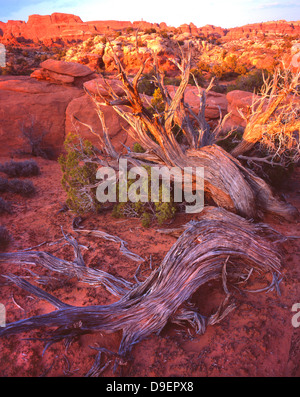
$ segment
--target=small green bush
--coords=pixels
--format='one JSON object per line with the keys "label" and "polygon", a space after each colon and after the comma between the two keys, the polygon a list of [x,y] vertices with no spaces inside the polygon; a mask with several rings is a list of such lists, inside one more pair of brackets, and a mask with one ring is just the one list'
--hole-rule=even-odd
{"label": "small green bush", "polygon": [[138,92],[146,95],[151,96],[153,95],[155,90],[157,87],[154,81],[154,71],[150,71],[149,73],[145,73],[140,81],[139,80],[138,87]]}
{"label": "small green bush", "polygon": [[136,142],[133,146],[133,152],[138,153],[144,153],[145,151],[145,150],[140,144]]}
{"label": "small green bush", "polygon": [[171,77],[165,76],[164,79],[164,85],[168,85],[179,86],[181,81],[181,78],[179,77]]}
{"label": "small green bush", "polygon": [[[154,219],[161,225],[165,222],[174,218],[177,210],[176,206],[171,197],[170,202],[162,202],[162,184],[159,188],[159,202],[151,202],[151,167],[144,166],[148,173],[148,202],[142,202],[141,201],[135,202],[117,202],[113,209],[113,217],[136,217],[140,218],[142,226],[149,227]],[[130,186],[136,181],[128,179],[127,188],[129,191]],[[119,186],[117,186],[117,198],[119,195]]]}
{"label": "small green bush", "polygon": [[154,91],[153,96],[151,102],[152,106],[160,113],[162,113],[165,109],[165,105],[162,94],[159,87]]}
{"label": "small green bush", "polygon": [[69,208],[79,214],[90,211],[96,211],[100,208],[100,204],[96,198],[96,187],[90,188],[88,187],[96,183],[97,164],[88,161],[86,162],[82,162],[85,158],[89,159],[94,157],[93,145],[87,140],[82,141],[76,134],[69,134],[64,142],[65,154],[62,154],[58,159],[63,174],[61,183],[64,189],[67,193],[67,204]]}
{"label": "small green bush", "polygon": [[[63,173],[62,181],[62,185],[67,193],[67,206],[72,210],[79,214],[93,210],[96,211],[101,208],[101,203],[98,202],[96,196],[97,182],[96,175],[98,167],[97,164],[88,161],[95,156],[92,145],[88,140],[83,142],[75,135],[69,134],[65,142],[65,149],[66,153],[60,156],[58,160]],[[175,204],[170,196],[170,202],[163,202],[162,199],[163,188],[161,184],[158,195],[160,200],[154,204],[151,200],[151,167],[144,166],[148,174],[148,202],[143,202],[139,201],[135,202],[128,201],[124,203],[118,201],[120,190],[120,184],[116,185],[117,195],[116,193],[117,200],[112,213],[114,217],[137,217],[141,219],[142,225],[146,227],[150,226],[152,221],[156,220],[160,225],[174,217],[177,209]],[[139,153],[145,152],[140,143],[134,144],[134,150]],[[127,192],[135,180],[127,179]]]}
{"label": "small green bush", "polygon": [[219,79],[221,79],[225,76],[226,72],[223,66],[221,65],[216,64],[212,66],[211,71],[214,76]]}
{"label": "small green bush", "polygon": [[200,61],[197,66],[200,71],[205,72],[209,72],[211,68],[209,64],[208,63],[204,61]]}
{"label": "small green bush", "polygon": [[229,92],[235,90],[240,90],[252,92],[260,90],[264,84],[264,75],[266,78],[269,74],[268,72],[264,70],[257,69],[255,70],[250,72],[245,75],[241,76],[238,77],[235,83],[236,84],[230,84],[227,88],[227,92]]}
{"label": "small green bush", "polygon": [[203,75],[200,69],[196,68],[193,68],[190,70],[189,83],[190,84],[194,86],[196,85],[195,81],[196,79],[197,84],[202,87],[204,86],[205,80]]}

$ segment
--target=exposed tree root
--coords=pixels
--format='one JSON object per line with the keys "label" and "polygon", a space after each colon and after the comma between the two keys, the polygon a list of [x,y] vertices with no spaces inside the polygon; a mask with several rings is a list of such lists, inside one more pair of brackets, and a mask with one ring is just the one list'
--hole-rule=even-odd
{"label": "exposed tree root", "polygon": [[[254,224],[221,208],[206,207],[202,213],[199,221],[193,221],[188,224],[182,234],[166,255],[160,266],[154,270],[145,281],[134,284],[100,271],[87,268],[82,263],[77,244],[74,239],[69,239],[75,250],[75,259],[72,263],[41,252],[21,252],[0,254],[0,263],[31,264],[40,265],[50,270],[70,276],[75,275],[81,280],[93,285],[102,284],[111,292],[120,296],[118,301],[109,305],[94,305],[83,307],[70,306],[19,277],[10,275],[6,277],[20,287],[54,305],[58,309],[52,312],[11,323],[0,331],[0,336],[4,337],[41,328],[56,328],[47,340],[49,345],[57,341],[96,331],[109,332],[122,331],[123,336],[119,347],[118,356],[121,360],[125,360],[133,345],[154,333],[159,333],[169,321],[178,324],[188,324],[194,328],[197,333],[203,333],[208,325],[212,325],[219,321],[233,309],[234,305],[227,305],[230,298],[230,285],[249,278],[254,269],[259,272],[280,275],[281,260],[279,250],[275,243],[283,237],[265,224]],[[212,280],[221,280],[226,298],[219,308],[217,312],[208,317],[203,316],[188,301],[199,287]],[[89,375],[101,373],[104,367],[100,365],[101,355],[98,355],[98,362]],[[274,276],[270,289],[277,283],[278,276]]]}

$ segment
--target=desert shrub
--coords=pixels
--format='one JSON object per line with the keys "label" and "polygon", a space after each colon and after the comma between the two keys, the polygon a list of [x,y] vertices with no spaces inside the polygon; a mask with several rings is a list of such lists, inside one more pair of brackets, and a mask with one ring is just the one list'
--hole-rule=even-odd
{"label": "desert shrub", "polygon": [[62,60],[66,55],[66,51],[67,53],[66,49],[59,49],[57,52],[56,58],[59,60]]}
{"label": "desert shrub", "polygon": [[284,35],[283,40],[282,48],[286,49],[286,50],[291,48],[292,46],[292,42],[294,39],[294,37],[292,36],[285,36]]}
{"label": "desert shrub", "polygon": [[167,85],[179,86],[181,81],[182,80],[178,77],[171,77],[165,76],[164,79],[164,84]]}
{"label": "desert shrub", "polygon": [[31,123],[27,125],[23,123],[20,127],[21,132],[28,144],[31,150],[30,155],[47,159],[51,159],[55,158],[55,153],[51,147],[46,147],[44,140],[45,137],[49,131],[44,128],[44,127],[40,125],[32,118]]}
{"label": "desert shrub", "polygon": [[65,153],[61,155],[58,159],[63,175],[61,183],[64,189],[67,193],[67,204],[69,208],[79,214],[90,211],[96,212],[100,208],[100,204],[96,198],[96,187],[93,187],[96,182],[97,164],[91,162],[90,158],[94,157],[93,145],[87,140],[81,140],[76,134],[69,134],[64,143]]}
{"label": "desert shrub", "polygon": [[122,34],[122,32],[121,31],[118,31],[114,32],[114,37],[115,39],[121,36]]}
{"label": "desert shrub", "polygon": [[[90,159],[97,157],[92,145],[88,140],[83,141],[77,136],[73,134],[69,134],[65,142],[65,153],[60,156],[58,160],[63,173],[62,181],[62,185],[67,193],[67,206],[72,210],[79,214],[91,211],[95,212],[100,209],[102,204],[97,200],[96,193],[99,182],[96,178],[98,164]],[[148,192],[148,202],[139,202],[121,202],[118,200],[120,193],[120,186],[118,181],[116,187],[116,203],[114,204],[112,213],[114,217],[139,217],[143,226],[149,226],[154,219],[160,224],[174,217],[177,209],[170,196],[170,202],[162,202],[163,192],[163,186],[161,185],[158,192],[159,202],[151,202],[151,168],[144,166],[148,174],[148,179],[146,180]],[[134,146],[134,150],[139,153],[144,152],[144,150],[137,142]],[[127,195],[131,185],[136,181],[131,179],[127,179]]]}
{"label": "desert shrub", "polygon": [[235,67],[234,72],[237,73],[239,75],[245,75],[248,71],[247,67],[246,66],[242,64],[239,64]]}
{"label": "desert shrub", "polygon": [[[160,185],[158,194],[159,198],[159,202],[151,202],[151,167],[146,166],[144,167],[147,171],[148,175],[148,180],[144,182],[148,184],[148,202],[142,202],[141,201],[135,202],[117,202],[113,209],[113,216],[118,218],[121,217],[135,217],[140,218],[142,226],[147,227],[151,225],[152,221],[156,220],[160,226],[165,222],[174,218],[177,208],[170,194],[170,202],[162,202],[163,194],[163,187],[161,183]],[[127,179],[127,192],[135,181],[135,180]],[[117,197],[119,197],[119,187],[117,184]]]}
{"label": "desert shrub", "polygon": [[212,66],[211,71],[214,76],[219,79],[221,79],[225,77],[226,72],[223,66],[221,65],[216,64]]}
{"label": "desert shrub", "polygon": [[154,28],[148,28],[150,29],[146,29],[145,32],[147,34],[152,34],[156,33],[156,29]]}
{"label": "desert shrub", "polygon": [[203,75],[200,69],[196,68],[192,68],[190,71],[189,84],[196,86],[195,79],[199,86],[203,87],[205,80]]}
{"label": "desert shrub", "polygon": [[244,130],[245,129],[241,127],[232,131],[225,137],[216,142],[216,144],[220,146],[225,150],[228,152],[232,152],[230,151],[236,146],[237,142],[240,142],[242,138]]}
{"label": "desert shrub", "polygon": [[12,160],[9,162],[5,162],[3,166],[2,164],[0,167],[0,171],[5,173],[6,174],[10,177],[22,177],[35,176],[40,174],[40,169],[36,161],[32,160],[27,160],[19,162],[17,162]]}
{"label": "desert shrub", "polygon": [[138,92],[142,94],[147,94],[145,95],[151,96],[153,95],[156,88],[157,88],[156,85],[154,81],[154,71],[152,70],[147,73],[144,74],[143,77],[138,84]]}
{"label": "desert shrub", "polygon": [[144,153],[145,151],[145,150],[137,141],[133,146],[133,152],[138,153]]}
{"label": "desert shrub", "polygon": [[8,179],[0,177],[0,192],[4,192],[8,191],[9,187],[9,183]]}
{"label": "desert shrub", "polygon": [[48,59],[48,55],[47,54],[43,54],[41,55],[40,56],[40,62],[46,61]]}
{"label": "desert shrub", "polygon": [[10,234],[4,226],[0,226],[0,249],[3,250],[7,247],[11,240],[11,238]]}
{"label": "desert shrub", "polygon": [[237,66],[238,62],[237,57],[236,55],[230,55],[232,56],[227,56],[224,62],[227,70],[234,71]]}
{"label": "desert shrub", "polygon": [[16,179],[8,180],[5,178],[0,177],[0,192],[7,192],[19,194],[23,196],[29,196],[34,195],[36,191],[32,181],[28,180],[24,180]]}
{"label": "desert shrub", "polygon": [[0,197],[0,214],[6,213],[10,213],[12,212],[11,203],[7,202],[7,201]]}
{"label": "desert shrub", "polygon": [[209,64],[208,63],[204,61],[200,61],[197,66],[200,71],[209,72],[211,68]]}
{"label": "desert shrub", "polygon": [[267,71],[263,70],[254,70],[242,76],[239,76],[236,81],[235,84],[230,84],[227,88],[227,92],[229,92],[235,90],[240,90],[247,91],[251,92],[258,91],[263,87],[264,83],[264,75],[266,79],[269,74]]}
{"label": "desert shrub", "polygon": [[160,34],[161,37],[167,39],[169,38],[169,34],[165,31],[161,31]]}
{"label": "desert shrub", "polygon": [[227,92],[227,88],[226,85],[219,84],[217,81],[216,84],[215,82],[213,86],[212,85],[211,91],[218,93],[222,93],[223,94]]}
{"label": "desert shrub", "polygon": [[162,94],[159,87],[154,92],[151,102],[151,105],[160,113],[162,113],[165,109],[165,105]]}
{"label": "desert shrub", "polygon": [[12,68],[14,67],[10,65],[5,67],[1,68],[0,67],[1,73],[3,76],[12,75],[16,75],[16,72],[14,68]]}
{"label": "desert shrub", "polygon": [[36,190],[32,181],[28,180],[25,180],[13,179],[8,181],[8,190],[9,192],[21,195],[25,197],[31,196],[35,194]]}
{"label": "desert shrub", "polygon": [[248,70],[246,66],[240,61],[236,55],[233,55],[228,57],[224,60],[222,64],[217,64],[213,65],[211,71],[214,76],[219,79],[227,79],[241,75],[245,74]]}
{"label": "desert shrub", "polygon": [[17,58],[16,63],[18,65],[25,65],[26,64],[27,66],[27,61],[23,58]]}

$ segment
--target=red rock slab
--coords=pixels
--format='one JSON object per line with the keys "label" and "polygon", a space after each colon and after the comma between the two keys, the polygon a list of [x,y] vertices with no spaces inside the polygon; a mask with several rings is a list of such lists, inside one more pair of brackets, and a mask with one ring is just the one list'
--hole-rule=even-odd
{"label": "red rock slab", "polygon": [[38,69],[31,74],[31,77],[40,80],[47,80],[52,81],[56,83],[67,84],[72,84],[74,81],[74,77],[72,76],[67,75],[58,73],[43,69]]}
{"label": "red rock slab", "polygon": [[84,65],[78,63],[72,62],[60,61],[51,59],[47,59],[47,60],[41,63],[40,67],[56,73],[70,76],[75,77],[84,77],[89,75],[93,73],[93,71],[88,67]]}
{"label": "red rock slab", "polygon": [[119,80],[111,79],[107,79],[107,80],[101,77],[88,81],[83,84],[84,86],[90,93],[94,95],[109,96],[109,91],[110,87],[112,88],[116,95],[121,96],[123,96],[125,93],[122,87],[121,88],[121,83]]}

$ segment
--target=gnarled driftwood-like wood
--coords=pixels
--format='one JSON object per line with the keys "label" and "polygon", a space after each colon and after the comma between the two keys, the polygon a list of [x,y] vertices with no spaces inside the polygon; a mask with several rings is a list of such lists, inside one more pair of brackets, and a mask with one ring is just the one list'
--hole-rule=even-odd
{"label": "gnarled driftwood-like wood", "polygon": [[80,265],[80,273],[76,262],[67,262],[45,253],[23,252],[0,254],[0,263],[33,263],[64,274],[84,276],[84,280],[91,283],[100,282],[113,293],[117,292],[121,296],[118,301],[109,305],[96,305],[81,307],[67,305],[36,287],[16,276],[8,275],[8,279],[33,294],[48,301],[56,307],[55,311],[8,324],[0,332],[0,336],[3,337],[44,327],[56,327],[49,341],[55,341],[90,332],[111,332],[122,331],[123,335],[118,354],[124,358],[134,345],[153,333],[159,333],[169,320],[177,324],[190,324],[199,333],[203,333],[208,325],[215,324],[234,307],[223,305],[213,316],[205,317],[198,312],[197,308],[190,305],[188,301],[199,287],[212,280],[223,280],[224,292],[228,298],[231,283],[241,281],[253,269],[265,273],[274,273],[274,287],[281,268],[281,257],[275,242],[281,239],[281,235],[264,224],[255,224],[244,219],[221,208],[207,207],[202,213],[199,221],[192,221],[166,255],[160,266],[155,269],[145,281],[133,284],[124,280],[112,277],[95,269],[92,274],[81,273],[81,269],[89,269]]}

